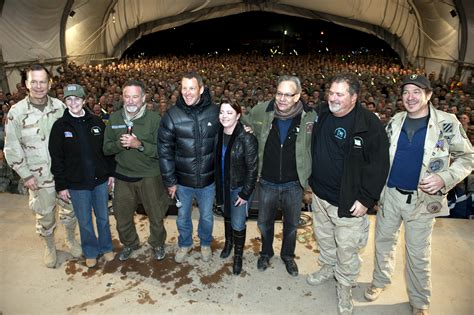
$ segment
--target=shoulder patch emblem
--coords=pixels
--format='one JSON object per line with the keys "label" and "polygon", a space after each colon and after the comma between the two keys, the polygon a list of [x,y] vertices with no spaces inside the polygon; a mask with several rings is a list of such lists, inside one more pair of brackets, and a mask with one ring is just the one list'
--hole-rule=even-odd
{"label": "shoulder patch emblem", "polygon": [[451,144],[452,140],[454,136],[454,134],[448,135],[445,134],[444,137],[448,143],[449,144]]}
{"label": "shoulder patch emblem", "polygon": [[443,123],[442,126],[443,132],[446,133],[452,133],[453,131],[453,123]]}
{"label": "shoulder patch emblem", "polygon": [[444,165],[444,163],[442,159],[438,158],[431,161],[430,162],[428,166],[429,170],[434,173],[436,173],[443,169]]}

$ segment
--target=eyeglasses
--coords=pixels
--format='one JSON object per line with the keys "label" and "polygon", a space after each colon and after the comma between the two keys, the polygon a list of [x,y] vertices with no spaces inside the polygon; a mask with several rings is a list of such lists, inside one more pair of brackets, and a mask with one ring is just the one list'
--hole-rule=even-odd
{"label": "eyeglasses", "polygon": [[276,95],[277,98],[281,98],[283,97],[285,99],[289,99],[295,96],[298,93],[288,94],[290,93],[285,93],[277,92]]}

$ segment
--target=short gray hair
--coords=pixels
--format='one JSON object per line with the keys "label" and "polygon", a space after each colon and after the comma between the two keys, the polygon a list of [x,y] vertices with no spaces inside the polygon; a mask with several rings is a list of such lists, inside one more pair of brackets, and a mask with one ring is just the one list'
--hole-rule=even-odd
{"label": "short gray hair", "polygon": [[301,93],[302,89],[301,87],[301,83],[299,78],[295,76],[284,75],[279,77],[277,86],[281,83],[285,81],[289,81],[294,83],[295,84],[297,89],[296,93]]}

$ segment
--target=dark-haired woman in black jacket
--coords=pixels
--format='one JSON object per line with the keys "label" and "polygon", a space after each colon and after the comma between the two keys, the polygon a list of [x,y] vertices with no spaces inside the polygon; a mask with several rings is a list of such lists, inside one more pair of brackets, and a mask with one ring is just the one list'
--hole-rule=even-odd
{"label": "dark-haired woman in black jacket", "polygon": [[234,101],[223,100],[220,106],[219,120],[222,126],[217,136],[215,155],[216,175],[216,194],[217,204],[222,206],[224,215],[225,229],[225,244],[220,256],[222,258],[228,258],[235,243],[234,254],[233,273],[236,275],[240,274],[242,267],[242,257],[246,234],[246,219],[248,214],[249,202],[256,183],[257,176],[258,160],[257,140],[254,135],[250,133],[246,133],[242,125],[239,121],[241,114],[241,107]]}

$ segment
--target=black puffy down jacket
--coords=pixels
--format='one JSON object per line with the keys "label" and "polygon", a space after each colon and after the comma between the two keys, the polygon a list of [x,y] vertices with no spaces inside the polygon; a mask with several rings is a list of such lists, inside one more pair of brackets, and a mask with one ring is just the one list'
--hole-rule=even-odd
{"label": "black puffy down jacket", "polygon": [[215,136],[219,128],[219,120],[218,122],[219,109],[216,105],[212,104],[210,94],[208,88],[205,88],[200,100],[195,106],[187,106],[182,96],[179,97],[175,106],[171,107],[165,114],[161,120],[160,127],[158,133],[158,150],[160,161],[160,167],[163,180],[165,186],[170,187],[177,184],[194,188],[202,188],[214,183],[214,157],[213,152],[214,148]]}

